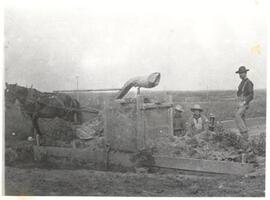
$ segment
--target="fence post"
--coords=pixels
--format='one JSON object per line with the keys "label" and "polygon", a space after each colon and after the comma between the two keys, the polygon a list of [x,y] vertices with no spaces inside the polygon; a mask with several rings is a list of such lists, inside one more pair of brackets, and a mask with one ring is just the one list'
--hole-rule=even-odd
{"label": "fence post", "polygon": [[173,103],[173,99],[172,95],[168,95],[168,103],[172,105],[171,106],[169,109],[169,113],[170,127],[170,131],[169,131],[172,136],[174,135],[174,131],[173,122],[174,118],[173,114],[174,112]]}
{"label": "fence post", "polygon": [[36,136],[37,147],[38,146],[40,146],[40,139],[39,134],[35,134]]}
{"label": "fence post", "polygon": [[137,113],[137,150],[140,150],[145,148],[145,141],[144,124],[144,111],[140,108],[142,108],[144,102],[143,101],[143,96],[139,95],[137,95],[136,101],[137,107],[136,105]]}

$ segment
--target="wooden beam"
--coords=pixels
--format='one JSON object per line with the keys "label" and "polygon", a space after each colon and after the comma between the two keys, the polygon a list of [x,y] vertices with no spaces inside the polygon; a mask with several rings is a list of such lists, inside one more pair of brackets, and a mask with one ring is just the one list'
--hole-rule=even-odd
{"label": "wooden beam", "polygon": [[213,173],[228,174],[243,175],[249,173],[253,171],[253,166],[249,164],[244,164],[236,162],[219,161],[207,160],[194,159],[184,158],[175,158],[163,156],[154,156],[155,162],[152,166],[164,168],[166,168],[184,170],[193,171],[204,172]]}
{"label": "wooden beam", "polygon": [[163,104],[161,105],[143,105],[141,108],[141,110],[153,109],[162,108],[168,108],[172,107],[172,104]]}

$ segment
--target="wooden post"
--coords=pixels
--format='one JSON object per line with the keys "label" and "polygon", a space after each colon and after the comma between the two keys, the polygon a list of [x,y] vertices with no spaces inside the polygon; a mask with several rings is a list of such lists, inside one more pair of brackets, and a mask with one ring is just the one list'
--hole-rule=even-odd
{"label": "wooden post", "polygon": [[136,100],[137,106],[137,150],[140,150],[145,148],[145,140],[144,123],[144,112],[141,108],[143,107],[143,97],[144,96],[138,95]]}
{"label": "wooden post", "polygon": [[105,99],[104,102],[103,118],[104,120],[104,129],[105,143],[108,144],[109,144],[109,136],[108,129],[107,125],[108,127],[108,121],[107,123],[109,113],[108,110],[109,110],[108,105],[108,99]]}
{"label": "wooden post", "polygon": [[36,138],[37,146],[40,146],[40,141],[39,134],[36,134]]}
{"label": "wooden post", "polygon": [[106,149],[105,163],[105,169],[108,170],[109,170],[110,162],[110,157],[109,156],[110,152],[111,148],[110,150],[110,145],[108,144],[106,144],[105,151]]}
{"label": "wooden post", "polygon": [[76,143],[74,139],[73,139],[71,143],[72,144],[72,148],[75,149],[76,149]]}
{"label": "wooden post", "polygon": [[77,125],[78,121],[78,117],[76,112],[74,115],[74,121]]}
{"label": "wooden post", "polygon": [[173,100],[172,95],[168,95],[168,103],[172,105],[171,106],[169,109],[169,113],[170,125],[170,129],[169,131],[170,135],[174,136],[172,135],[174,135],[174,131],[173,122],[174,118],[173,113],[174,115]]}
{"label": "wooden post", "polygon": [[137,95],[140,95],[140,87],[137,87]]}

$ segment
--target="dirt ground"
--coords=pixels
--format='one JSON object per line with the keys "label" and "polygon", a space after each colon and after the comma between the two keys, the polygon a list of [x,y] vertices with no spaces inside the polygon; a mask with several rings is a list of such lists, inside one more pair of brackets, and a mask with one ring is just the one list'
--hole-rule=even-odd
{"label": "dirt ground", "polygon": [[[25,159],[5,167],[5,195],[25,195],[30,196],[34,195],[43,196],[59,196],[63,195],[68,196],[156,196],[206,196],[210,197],[215,196],[223,197],[230,196],[238,196],[261,197],[265,195],[265,157],[260,157],[261,160],[259,166],[257,166],[255,172],[245,176],[240,176],[204,174],[196,174],[189,172],[188,174],[181,172],[173,172],[157,169],[149,173],[134,173],[128,172],[124,173],[118,172],[101,171],[82,169],[70,169],[64,168],[58,169],[53,166],[48,166],[30,161],[29,163],[30,158],[26,156],[20,156]],[[21,145],[23,149],[28,149],[24,146],[30,146],[29,142],[23,143],[19,141],[13,141],[9,140],[9,147],[15,146],[17,147]],[[253,134],[256,135],[264,130],[264,126],[256,129],[252,126]],[[30,155],[26,151],[24,155]]]}
{"label": "dirt ground", "polygon": [[24,167],[25,168],[9,167],[5,167],[6,185],[6,195],[37,195],[56,196],[60,195],[75,196],[162,196],[210,196],[239,196],[260,197],[264,196],[265,175],[244,177],[221,175],[198,176],[190,175],[173,174],[151,173],[143,174],[129,173],[109,172],[89,170],[64,170],[32,168]]}
{"label": "dirt ground", "polygon": [[191,172],[175,171],[171,171],[163,169],[153,169],[149,173],[144,172],[138,173],[129,172],[121,173],[123,172],[102,171],[83,169],[61,167],[61,169],[54,166],[46,165],[38,163],[21,161],[5,167],[5,195],[50,196],[141,196],[168,196],[189,197],[193,196],[224,197],[261,197],[265,196],[265,157],[260,157],[259,165],[255,168],[255,172],[244,176],[227,175],[207,174],[200,174]]}

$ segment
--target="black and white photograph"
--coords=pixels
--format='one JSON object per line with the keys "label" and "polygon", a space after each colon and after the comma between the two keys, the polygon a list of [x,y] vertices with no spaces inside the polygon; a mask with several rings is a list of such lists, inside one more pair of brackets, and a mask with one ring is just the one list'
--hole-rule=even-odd
{"label": "black and white photograph", "polygon": [[3,8],[3,50],[2,151],[3,157],[2,168],[2,196],[36,196],[139,197],[267,197],[266,186],[266,158],[267,86],[267,16],[265,0],[110,0],[5,0]]}

